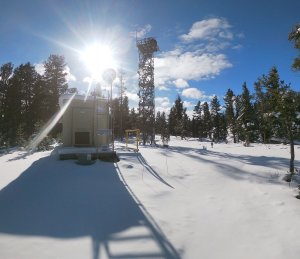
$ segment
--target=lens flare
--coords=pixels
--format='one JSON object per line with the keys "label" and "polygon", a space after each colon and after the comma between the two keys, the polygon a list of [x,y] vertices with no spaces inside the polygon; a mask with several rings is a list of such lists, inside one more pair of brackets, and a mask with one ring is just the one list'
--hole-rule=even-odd
{"label": "lens flare", "polygon": [[30,152],[31,152],[35,151],[37,147],[41,142],[48,134],[53,128],[57,123],[63,115],[73,99],[75,97],[76,93],[74,93],[71,97],[63,106],[46,124],[43,128],[35,137],[29,144],[26,149]]}

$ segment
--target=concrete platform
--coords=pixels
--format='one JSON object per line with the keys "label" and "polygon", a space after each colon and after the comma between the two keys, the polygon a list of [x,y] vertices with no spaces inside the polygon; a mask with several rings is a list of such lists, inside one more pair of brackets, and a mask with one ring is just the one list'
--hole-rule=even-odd
{"label": "concrete platform", "polygon": [[114,151],[110,148],[104,147],[106,148],[88,147],[60,147],[57,149],[57,153],[60,160],[64,160],[73,159],[80,161],[89,161],[98,159],[111,162],[118,162],[119,160],[118,155],[117,157],[116,151]]}

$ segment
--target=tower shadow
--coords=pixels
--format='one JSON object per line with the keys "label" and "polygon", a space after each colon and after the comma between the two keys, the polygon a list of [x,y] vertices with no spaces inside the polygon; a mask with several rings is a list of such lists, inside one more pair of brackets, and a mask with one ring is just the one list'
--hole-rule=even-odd
{"label": "tower shadow", "polygon": [[0,232],[15,235],[52,237],[65,239],[88,236],[92,238],[93,259],[99,259],[101,252],[101,247],[108,258],[181,258],[177,252],[139,201],[134,195],[125,181],[115,164],[98,161],[94,164],[89,166],[76,165],[73,161],[59,161],[50,156],[36,161],[16,179],[0,191]]}

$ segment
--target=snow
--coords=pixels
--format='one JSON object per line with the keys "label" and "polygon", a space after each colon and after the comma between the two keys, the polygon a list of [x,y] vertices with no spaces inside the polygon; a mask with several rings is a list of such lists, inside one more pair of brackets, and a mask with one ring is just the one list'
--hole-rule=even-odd
{"label": "snow", "polygon": [[[289,167],[289,145],[273,145],[253,144],[249,147],[245,147],[241,144],[215,144],[213,149],[208,142],[200,142],[196,140],[181,140],[173,137],[169,143],[169,148],[141,146],[139,154],[125,148],[125,144],[117,143],[116,148],[121,161],[115,164],[97,160],[94,164],[86,166],[76,164],[73,160],[58,161],[58,151],[39,152],[28,155],[24,152],[18,151],[0,156],[0,258],[93,258],[239,258],[299,258],[300,222],[300,201],[293,197],[297,194],[296,183],[288,184],[281,180]],[[295,146],[296,167],[299,168],[300,146]]]}

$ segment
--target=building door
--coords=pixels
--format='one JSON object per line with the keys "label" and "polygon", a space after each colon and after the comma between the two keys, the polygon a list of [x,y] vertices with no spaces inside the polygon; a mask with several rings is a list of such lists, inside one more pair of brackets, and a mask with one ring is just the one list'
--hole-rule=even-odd
{"label": "building door", "polygon": [[91,146],[93,142],[92,138],[93,134],[93,109],[85,108],[78,108],[74,107],[73,110],[73,145],[76,146]]}

